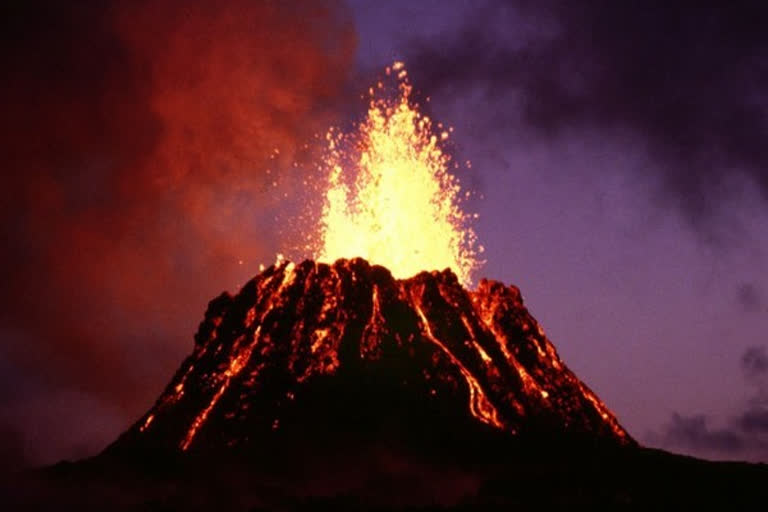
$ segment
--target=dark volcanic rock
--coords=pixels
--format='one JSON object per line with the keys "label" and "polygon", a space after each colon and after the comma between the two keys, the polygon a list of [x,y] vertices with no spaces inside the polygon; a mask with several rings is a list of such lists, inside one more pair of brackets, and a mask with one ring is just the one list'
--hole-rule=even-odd
{"label": "dark volcanic rock", "polygon": [[245,285],[235,297],[224,293],[212,301],[195,337],[194,349],[152,409],[110,448],[110,452],[143,450],[220,451],[229,449],[262,451],[280,441],[316,443],[344,436],[349,441],[385,437],[422,446],[446,436],[472,438],[479,432],[543,440],[579,439],[612,444],[634,444],[606,406],[566,367],[534,318],[527,312],[518,289],[483,279],[475,292],[464,289],[450,271],[423,273],[409,279],[395,281],[387,269],[354,258],[329,265],[306,261],[297,265],[285,262],[271,267]]}
{"label": "dark volcanic rock", "polygon": [[638,447],[598,398],[568,369],[524,306],[518,289],[483,280],[476,291],[464,290],[450,271],[423,273],[406,280],[394,280],[387,270],[360,260],[341,260],[332,265],[311,263],[274,265],[244,286],[236,296],[224,294],[212,301],[196,336],[193,350],[151,410],[100,456],[0,479],[0,503],[4,510],[177,510],[190,511],[323,510],[550,510],[762,509],[768,497],[766,466],[702,461]]}

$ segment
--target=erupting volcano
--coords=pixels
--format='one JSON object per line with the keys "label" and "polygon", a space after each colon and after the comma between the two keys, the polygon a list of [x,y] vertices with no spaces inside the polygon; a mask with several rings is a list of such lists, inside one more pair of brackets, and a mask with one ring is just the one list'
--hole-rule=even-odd
{"label": "erupting volcano", "polygon": [[[317,386],[337,392],[322,396],[327,408],[352,420],[370,414],[381,414],[381,421],[389,422],[392,414],[402,414],[405,429],[427,409],[437,417],[458,418],[461,408],[473,421],[508,434],[530,437],[586,436],[622,444],[633,442],[605,405],[565,366],[541,328],[525,308],[518,289],[483,279],[475,292],[464,289],[451,271],[421,273],[407,280],[395,280],[386,268],[357,259],[338,261],[332,265],[306,261],[298,265],[286,262],[274,265],[252,280],[234,297],[226,293],[212,301],[195,339],[195,348],[153,408],[118,444],[146,444],[181,450],[224,450],[229,447],[268,444],[281,428],[314,430],[319,419]],[[311,425],[298,422],[308,406],[314,410]],[[381,388],[399,396],[381,397]],[[401,410],[388,410],[395,403]]]}
{"label": "erupting volcano", "polygon": [[473,271],[479,266],[478,256],[483,250],[482,246],[477,247],[476,235],[470,225],[471,216],[462,211],[460,186],[456,177],[449,172],[451,160],[439,145],[449,138],[449,130],[438,124],[439,133],[435,131],[429,117],[422,115],[411,99],[412,89],[402,63],[397,62],[385,72],[390,77],[394,72],[398,81],[396,100],[389,97],[390,89],[381,82],[369,90],[370,102],[366,120],[357,132],[346,134],[331,130],[326,136],[329,146],[324,169],[329,175],[320,230],[321,234],[316,260],[331,263],[339,258],[362,257],[372,263],[386,266],[397,278],[410,277],[423,270],[451,268],[463,284],[470,285]]}
{"label": "erupting volcano", "polygon": [[[482,252],[462,202],[467,196],[450,170],[456,167],[442,146],[451,132],[419,112],[402,64],[396,63],[386,74],[398,84],[393,97],[382,83],[371,89],[367,117],[352,134],[329,130],[321,191],[324,203],[308,246],[313,258],[297,263],[280,258],[233,294],[225,293],[211,301],[195,336],[192,350],[153,407],[100,455],[72,466],[57,465],[15,489],[29,509],[75,504],[72,508],[102,510],[120,502],[129,510],[348,510],[405,508],[441,505],[490,510],[611,504],[654,509],[670,504],[713,503],[764,503],[762,468],[709,465],[639,447],[608,408],[566,365],[524,304],[520,290],[489,279],[474,280]],[[40,481],[50,488],[50,496],[39,492]]]}
{"label": "erupting volcano", "polygon": [[432,418],[467,418],[481,426],[507,435],[531,438],[588,438],[621,445],[634,443],[605,405],[566,367],[534,318],[526,311],[518,288],[483,279],[475,291],[467,288],[478,263],[475,236],[461,207],[459,182],[449,173],[450,159],[439,147],[449,132],[434,133],[432,122],[411,101],[411,89],[401,62],[386,70],[398,80],[398,98],[388,99],[383,84],[372,90],[368,116],[355,136],[329,131],[328,178],[316,260],[297,264],[281,260],[248,283],[235,296],[225,293],[211,302],[195,339],[194,349],[156,404],[114,447],[150,446],[189,452],[265,446],[283,431],[317,430],[324,409],[361,431],[380,423],[397,423],[402,431],[417,430],[426,410]]}

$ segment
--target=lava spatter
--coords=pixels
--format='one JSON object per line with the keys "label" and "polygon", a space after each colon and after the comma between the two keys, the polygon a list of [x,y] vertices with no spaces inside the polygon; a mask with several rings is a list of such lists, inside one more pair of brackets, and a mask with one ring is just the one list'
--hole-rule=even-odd
{"label": "lava spatter", "polygon": [[397,87],[388,87],[389,80],[370,89],[368,110],[364,121],[348,134],[333,129],[327,133],[328,150],[322,168],[327,174],[324,201],[314,259],[329,263],[341,258],[359,257],[386,267],[398,278],[407,278],[425,270],[451,268],[465,286],[471,284],[473,274],[482,263],[479,256],[483,252],[470,222],[474,216],[464,211],[462,201],[469,192],[462,191],[458,178],[450,172],[452,165],[451,158],[443,147],[450,132],[420,112],[419,106],[412,98],[412,91],[403,64],[399,62],[386,70]]}

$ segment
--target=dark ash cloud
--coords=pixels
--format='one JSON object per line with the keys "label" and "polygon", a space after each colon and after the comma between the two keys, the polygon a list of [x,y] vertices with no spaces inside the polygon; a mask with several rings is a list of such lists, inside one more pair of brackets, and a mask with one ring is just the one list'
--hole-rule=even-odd
{"label": "dark ash cloud", "polygon": [[751,433],[759,433],[768,434],[768,403],[764,406],[756,406],[743,413],[739,419],[738,424],[744,432]]}
{"label": "dark ash cloud", "polygon": [[758,382],[763,378],[768,376],[768,353],[765,346],[754,346],[748,348],[741,357],[741,366],[745,376],[749,380]]}
{"label": "dark ash cloud", "polygon": [[765,462],[768,458],[768,412],[764,408],[749,406],[747,410],[731,418],[724,427],[713,427],[711,418],[705,414],[684,415],[674,412],[668,423],[658,431],[646,433],[645,443],[669,450],[691,454],[701,457],[734,460],[745,460]]}
{"label": "dark ash cloud", "polygon": [[744,459],[763,462],[768,461],[768,378],[768,353],[762,345],[747,348],[740,361],[747,382],[755,386],[755,393],[742,407],[741,411],[732,415],[723,428],[711,428],[709,416],[702,414],[686,416],[674,412],[669,423],[658,432],[647,433],[646,440],[649,444],[672,450],[679,450],[699,455],[732,459]]}
{"label": "dark ash cloud", "polygon": [[745,411],[740,414],[735,424],[746,433],[755,436],[763,436],[768,444],[768,351],[765,346],[754,346],[748,348],[741,357],[741,367],[747,382],[755,387],[755,394],[751,398]]}
{"label": "dark ash cloud", "polygon": [[[768,201],[768,52],[768,3],[757,1],[738,1],[704,5],[692,2],[590,0],[579,2],[548,0],[533,2],[522,0],[515,3],[487,2],[479,5],[461,31],[430,41],[418,41],[407,58],[411,74],[424,90],[450,92],[470,88],[484,92],[493,111],[498,113],[501,100],[515,97],[525,124],[541,137],[552,137],[567,130],[586,129],[609,135],[628,133],[645,141],[648,150],[660,163],[650,172],[661,173],[662,199],[680,208],[695,225],[719,211],[722,198],[732,199],[739,193],[730,178],[743,172]],[[494,127],[503,130],[503,121]]]}
{"label": "dark ash cloud", "polygon": [[708,424],[708,419],[705,415],[683,416],[677,413],[673,413],[669,424],[660,440],[663,445],[670,445],[693,451],[711,451],[731,453],[737,453],[744,449],[744,441],[738,434],[726,429],[712,429]]}

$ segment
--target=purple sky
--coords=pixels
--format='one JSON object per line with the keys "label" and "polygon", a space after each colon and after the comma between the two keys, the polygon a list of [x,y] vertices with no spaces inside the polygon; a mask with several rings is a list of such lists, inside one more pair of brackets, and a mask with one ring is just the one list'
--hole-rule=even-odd
{"label": "purple sky", "polygon": [[[2,131],[11,167],[5,171],[3,234],[12,250],[3,258],[7,275],[0,326],[0,428],[25,449],[23,457],[29,464],[94,453],[146,410],[192,346],[192,335],[210,298],[247,280],[282,247],[287,230],[272,221],[291,217],[297,181],[291,162],[314,157],[297,149],[330,124],[348,125],[361,110],[357,94],[393,59],[404,59],[415,88],[429,97],[432,117],[456,128],[452,138],[457,160],[471,160],[473,168],[460,170],[463,182],[480,193],[469,206],[481,215],[476,227],[487,261],[480,275],[517,285],[568,365],[612,408],[626,428],[642,442],[704,457],[768,460],[768,207],[768,157],[765,150],[768,37],[762,34],[767,11],[757,2],[736,2],[721,11],[664,6],[664,2],[613,3],[594,0],[573,8],[568,2],[352,2],[319,14],[305,1],[290,9],[266,9],[234,1],[234,19],[218,12],[214,2],[179,21],[177,5],[144,13],[116,2],[116,9],[56,7],[48,17],[21,8],[5,17],[5,68],[13,71],[2,93],[11,106]],[[265,20],[260,37],[230,29],[247,16]],[[274,147],[282,147],[280,159],[264,157]],[[288,45],[278,39],[286,30],[294,36]],[[71,33],[57,20],[70,18]]]}

